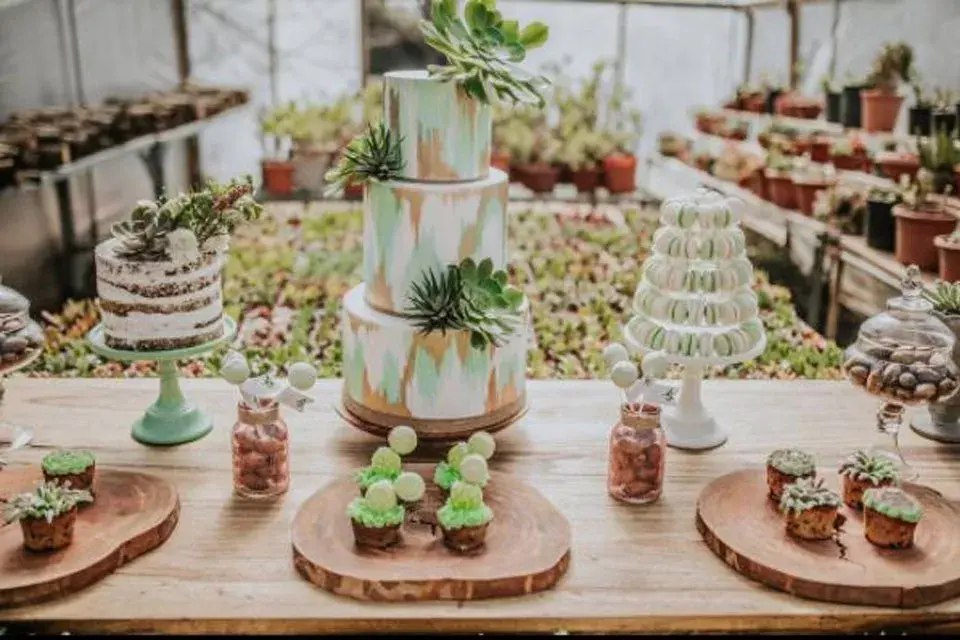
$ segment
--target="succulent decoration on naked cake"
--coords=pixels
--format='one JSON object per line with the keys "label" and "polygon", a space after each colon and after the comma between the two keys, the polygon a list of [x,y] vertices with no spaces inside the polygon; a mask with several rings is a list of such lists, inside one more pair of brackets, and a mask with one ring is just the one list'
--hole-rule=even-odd
{"label": "succulent decoration on naked cake", "polygon": [[349,184],[364,184],[364,283],[346,293],[342,310],[344,407],[353,419],[383,434],[397,424],[409,425],[422,437],[442,433],[449,440],[490,428],[502,428],[517,418],[525,406],[526,349],[528,340],[527,299],[507,282],[507,175],[490,166],[493,103],[510,102],[541,104],[546,78],[531,76],[514,66],[547,40],[548,28],[538,21],[521,28],[517,21],[503,18],[494,0],[467,0],[460,16],[456,1],[435,0],[431,20],[421,24],[427,42],[447,57],[448,65],[421,70],[388,72],[384,77],[383,118],[352,143],[328,178],[332,191]]}
{"label": "succulent decoration on naked cake", "polygon": [[211,182],[199,191],[137,203],[130,219],[113,226],[113,237],[97,246],[95,253],[98,291],[106,345],[111,348],[135,351],[154,351],[191,347],[219,338],[224,331],[221,276],[231,234],[239,225],[259,218],[263,208],[252,198],[253,182],[248,178],[223,184]]}

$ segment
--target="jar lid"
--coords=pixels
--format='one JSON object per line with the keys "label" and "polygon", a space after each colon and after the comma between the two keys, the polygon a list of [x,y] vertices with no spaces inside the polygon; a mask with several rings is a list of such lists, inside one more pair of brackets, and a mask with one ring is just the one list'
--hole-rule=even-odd
{"label": "jar lid", "polygon": [[0,281],[0,320],[7,316],[19,316],[28,315],[30,304],[27,298],[13,289],[5,286]]}
{"label": "jar lid", "polygon": [[636,429],[648,429],[660,427],[660,407],[653,404],[625,403],[621,405],[621,421],[623,425]]}

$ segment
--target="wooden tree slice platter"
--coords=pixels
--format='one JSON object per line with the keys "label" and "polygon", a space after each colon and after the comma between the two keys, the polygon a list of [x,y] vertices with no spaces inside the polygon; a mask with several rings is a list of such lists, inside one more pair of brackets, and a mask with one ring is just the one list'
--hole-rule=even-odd
{"label": "wooden tree slice platter", "polygon": [[[84,588],[108,575],[124,564],[157,547],[169,537],[178,522],[179,500],[174,486],[165,480],[146,474],[97,468],[94,484],[95,502],[80,507],[72,544],[57,552],[32,552],[23,548],[21,526],[17,523],[0,527],[0,607],[16,606],[61,597]],[[38,465],[0,470],[0,499],[7,500],[19,493],[30,490],[43,479]]]}
{"label": "wooden tree slice platter", "polygon": [[571,529],[565,517],[536,490],[506,475],[493,473],[485,492],[485,500],[496,514],[488,529],[485,548],[470,556],[458,555],[444,547],[439,526],[433,533],[436,509],[441,505],[440,489],[432,484],[433,464],[407,464],[404,469],[419,472],[427,481],[427,494],[402,528],[403,540],[396,546],[385,551],[356,548],[350,521],[346,514],[347,504],[360,494],[352,478],[337,480],[316,493],[301,506],[292,524],[292,541],[295,567],[304,578],[328,591],[363,600],[386,601],[469,600],[524,595],[552,588],[567,570],[570,557]]}
{"label": "wooden tree slice platter", "polygon": [[[853,604],[909,608],[934,604],[960,595],[960,509],[932,489],[908,483],[903,488],[923,504],[925,513],[915,532],[914,547],[906,550],[886,550],[873,546],[864,536],[862,513],[842,506],[840,512],[848,518],[834,541],[801,541],[786,534],[784,521],[772,500],[768,499],[764,468],[734,472],[714,480],[700,494],[697,505],[697,526],[710,548],[731,567],[749,578],[794,595],[815,600]],[[834,470],[819,470],[826,484],[839,491],[839,478]]]}

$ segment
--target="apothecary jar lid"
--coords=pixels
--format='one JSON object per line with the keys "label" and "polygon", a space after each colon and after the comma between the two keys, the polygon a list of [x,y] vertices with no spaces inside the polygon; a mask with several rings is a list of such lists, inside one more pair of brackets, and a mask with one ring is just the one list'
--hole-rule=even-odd
{"label": "apothecary jar lid", "polygon": [[13,289],[4,285],[0,282],[0,321],[13,318],[26,318],[29,314],[29,310],[30,304],[27,298]]}

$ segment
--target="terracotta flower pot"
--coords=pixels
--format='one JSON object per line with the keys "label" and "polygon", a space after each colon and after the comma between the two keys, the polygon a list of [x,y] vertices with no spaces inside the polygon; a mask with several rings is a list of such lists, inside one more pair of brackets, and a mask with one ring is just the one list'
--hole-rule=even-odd
{"label": "terracotta flower pot", "polygon": [[879,154],[875,161],[876,165],[881,168],[884,175],[895,182],[899,183],[902,175],[907,175],[913,180],[918,172],[920,167],[919,157],[916,154],[904,153]]}
{"label": "terracotta flower pot", "polygon": [[759,169],[750,174],[747,183],[747,188],[758,197],[762,199],[767,199],[767,191],[765,173],[763,169]]}
{"label": "terracotta flower pot", "polygon": [[601,171],[600,167],[590,167],[588,168],[579,169],[571,171],[571,181],[576,187],[578,192],[583,193],[593,193],[601,183]]}
{"label": "terracotta flower pot", "polygon": [[934,242],[937,236],[951,233],[956,225],[956,219],[952,216],[937,210],[913,210],[901,204],[894,207],[893,212],[896,219],[896,259],[903,265],[915,264],[925,271],[935,271],[938,267],[938,250]]}
{"label": "terracotta flower pot", "polygon": [[636,191],[636,179],[637,159],[633,154],[615,153],[605,157],[603,164],[603,179],[604,185],[612,194],[631,193]]}
{"label": "terracotta flower pot", "polygon": [[855,155],[832,156],[831,160],[835,167],[840,170],[861,171],[867,171],[867,158],[862,155],[858,154]]}
{"label": "terracotta flower pot", "polygon": [[712,135],[716,133],[719,126],[721,125],[723,121],[722,117],[712,114],[698,114],[695,121],[695,125],[698,130],[704,133]]}
{"label": "terracotta flower pot", "polygon": [[559,175],[559,170],[554,166],[544,163],[531,163],[519,166],[518,170],[521,183],[535,193],[551,193],[554,189],[557,183]]}
{"label": "terracotta flower pot", "polygon": [[727,133],[726,137],[733,140],[743,141],[747,139],[748,133],[747,131],[741,129],[739,130],[732,130]]}
{"label": "terracotta flower pot", "polygon": [[345,186],[343,195],[346,200],[362,200],[364,192],[364,188],[362,184],[358,184],[350,183]]}
{"label": "terracotta flower pot", "polygon": [[956,244],[949,241],[950,235],[945,234],[935,237],[934,243],[938,251],[939,278],[946,282],[955,282],[960,281],[960,243]]}
{"label": "terracotta flower pot", "polygon": [[798,208],[805,215],[812,216],[814,212],[814,206],[816,199],[816,194],[827,189],[835,184],[835,181],[829,180],[810,180],[794,178],[793,182],[795,191]]}
{"label": "terracotta flower pot", "polygon": [[766,100],[763,94],[754,94],[747,97],[744,102],[744,110],[749,112],[758,113],[764,113],[766,110]]}
{"label": "terracotta flower pot", "polygon": [[282,195],[288,195],[294,193],[294,179],[295,167],[294,162],[278,160],[262,160],[262,170],[263,186],[266,191],[271,194]]}
{"label": "terracotta flower pot", "polygon": [[891,132],[895,127],[903,101],[903,97],[897,94],[873,89],[861,91],[862,121],[863,129],[869,132]]}
{"label": "terracotta flower pot", "polygon": [[830,159],[830,153],[831,143],[829,139],[821,137],[819,137],[812,140],[810,148],[811,160],[818,163],[827,163]]}
{"label": "terracotta flower pot", "polygon": [[557,184],[570,184],[573,180],[573,172],[570,166],[564,163],[555,163],[554,165],[558,172]]}
{"label": "terracotta flower pot", "polygon": [[509,173],[510,169],[511,154],[500,152],[495,152],[491,154],[490,166]]}
{"label": "terracotta flower pot", "polygon": [[788,174],[784,174],[773,172],[766,170],[764,176],[769,200],[778,206],[787,209],[797,209],[797,192],[792,177]]}

